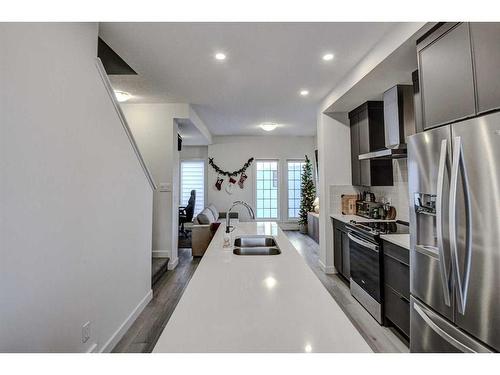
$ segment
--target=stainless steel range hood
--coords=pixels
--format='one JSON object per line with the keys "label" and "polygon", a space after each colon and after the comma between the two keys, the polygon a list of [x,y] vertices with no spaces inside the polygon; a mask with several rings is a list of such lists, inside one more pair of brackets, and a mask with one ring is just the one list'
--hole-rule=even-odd
{"label": "stainless steel range hood", "polygon": [[384,159],[407,158],[405,137],[415,133],[415,123],[413,97],[413,85],[396,85],[384,93],[384,122],[385,144],[386,148],[368,153],[359,155],[359,160],[378,159]]}
{"label": "stainless steel range hood", "polygon": [[358,156],[359,160],[378,159],[388,159],[405,158],[407,157],[407,153],[406,148],[389,149],[385,148],[387,149],[384,149],[368,153],[362,154]]}

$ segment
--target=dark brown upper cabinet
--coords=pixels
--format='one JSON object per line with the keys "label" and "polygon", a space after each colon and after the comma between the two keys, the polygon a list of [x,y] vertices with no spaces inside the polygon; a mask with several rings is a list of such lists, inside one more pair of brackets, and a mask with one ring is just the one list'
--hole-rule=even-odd
{"label": "dark brown upper cabinet", "polygon": [[470,23],[470,31],[475,72],[477,110],[478,114],[500,108],[500,23]]}
{"label": "dark brown upper cabinet", "polygon": [[359,117],[357,113],[349,113],[350,123],[351,149],[351,161],[352,181],[352,185],[357,186],[361,186],[361,169],[360,162],[358,158],[360,151],[360,141],[359,143],[360,135],[360,128]]}
{"label": "dark brown upper cabinet", "polygon": [[393,173],[392,160],[389,159],[359,160],[359,155],[383,149],[385,148],[383,101],[368,101],[350,112],[349,113],[351,132],[351,158],[352,184],[355,186],[389,186],[393,185]]}
{"label": "dark brown upper cabinet", "polygon": [[475,114],[475,102],[472,57],[468,24],[464,23],[446,23],[423,41],[417,45],[418,61],[420,77],[420,86],[422,98],[422,108],[424,129],[430,128],[471,116]]}
{"label": "dark brown upper cabinet", "polygon": [[440,23],[429,32],[417,41],[417,50],[422,120],[423,130],[441,125],[476,116],[489,111],[500,109],[500,31],[500,23]]}

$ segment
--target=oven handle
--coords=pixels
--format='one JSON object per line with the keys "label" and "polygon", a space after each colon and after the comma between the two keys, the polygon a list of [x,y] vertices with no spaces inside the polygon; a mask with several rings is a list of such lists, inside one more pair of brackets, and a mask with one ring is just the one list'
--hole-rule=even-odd
{"label": "oven handle", "polygon": [[355,242],[360,245],[374,251],[378,253],[379,246],[367,241],[365,241],[353,235],[352,232],[348,232],[348,238],[354,242]]}

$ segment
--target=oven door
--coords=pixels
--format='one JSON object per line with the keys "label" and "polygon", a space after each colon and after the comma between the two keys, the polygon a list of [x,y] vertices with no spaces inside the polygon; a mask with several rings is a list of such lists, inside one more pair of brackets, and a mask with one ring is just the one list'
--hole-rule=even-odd
{"label": "oven door", "polygon": [[351,271],[350,289],[351,295],[382,325],[381,283],[380,280],[380,247],[377,243],[368,240],[358,235],[353,231],[348,231],[350,255]]}
{"label": "oven door", "polygon": [[353,231],[348,232],[349,241],[351,273],[351,279],[358,285],[354,288],[360,287],[362,289],[378,303],[381,304],[380,270],[380,256],[379,258],[380,246],[376,243],[368,240],[358,235]]}

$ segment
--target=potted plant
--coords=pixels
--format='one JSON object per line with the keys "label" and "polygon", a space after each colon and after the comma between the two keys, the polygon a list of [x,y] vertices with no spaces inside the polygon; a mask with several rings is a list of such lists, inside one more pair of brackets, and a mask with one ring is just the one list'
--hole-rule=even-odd
{"label": "potted plant", "polygon": [[302,170],[301,179],[301,196],[299,216],[300,233],[307,234],[307,227],[308,213],[313,210],[313,204],[316,195],[313,177],[312,164],[306,154],[305,159],[305,163]]}

